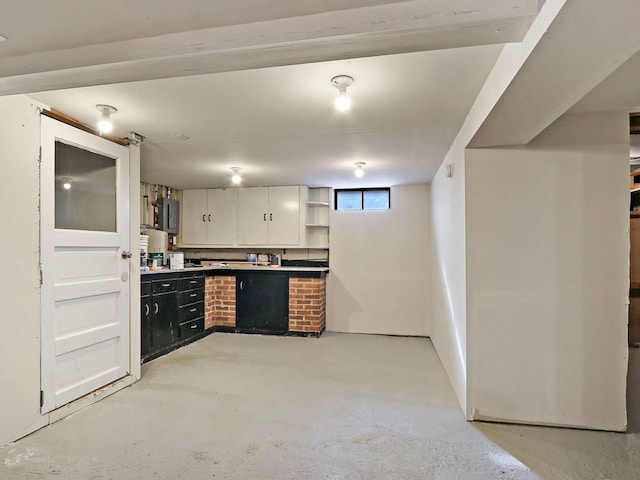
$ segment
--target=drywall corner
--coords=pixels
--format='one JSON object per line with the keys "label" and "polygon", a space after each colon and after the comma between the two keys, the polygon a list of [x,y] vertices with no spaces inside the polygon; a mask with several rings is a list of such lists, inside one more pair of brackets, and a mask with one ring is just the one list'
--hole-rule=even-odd
{"label": "drywall corner", "polygon": [[40,333],[39,180],[40,115],[37,105],[25,95],[0,97],[0,144],[2,148],[3,158],[0,162],[0,176],[5,180],[0,193],[2,234],[0,242],[4,253],[3,266],[8,278],[0,292],[0,317],[10,329],[7,334],[0,336],[0,351],[3,360],[0,364],[0,383],[2,387],[0,398],[0,446],[17,439],[45,425],[49,419],[40,415]]}

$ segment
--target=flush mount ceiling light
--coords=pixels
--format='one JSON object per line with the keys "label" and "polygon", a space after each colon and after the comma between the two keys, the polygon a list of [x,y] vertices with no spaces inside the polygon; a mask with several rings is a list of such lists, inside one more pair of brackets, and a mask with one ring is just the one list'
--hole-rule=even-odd
{"label": "flush mount ceiling light", "polygon": [[347,87],[351,86],[354,82],[353,77],[346,75],[339,75],[332,78],[331,81],[332,85],[337,88],[339,92],[334,104],[336,109],[343,112],[349,110],[351,105],[351,100],[346,93]]}
{"label": "flush mount ceiling light", "polygon": [[63,184],[63,188],[66,190],[70,190],[71,188],[71,178],[69,177],[63,177],[62,180]]}
{"label": "flush mount ceiling light", "polygon": [[190,140],[190,138],[189,136],[182,133],[175,133],[171,135],[174,139],[182,141],[186,141]]}
{"label": "flush mount ceiling light", "polygon": [[361,178],[365,175],[364,166],[367,164],[364,162],[356,162],[355,165],[356,165],[356,169],[354,173],[356,177]]}
{"label": "flush mount ceiling light", "polygon": [[233,184],[238,185],[242,182],[242,178],[239,172],[240,172],[241,168],[239,167],[231,167],[233,174],[231,178]]}
{"label": "flush mount ceiling light", "polygon": [[113,126],[110,119],[111,115],[117,112],[116,108],[112,106],[104,104],[97,104],[96,107],[101,113],[100,118],[98,122],[98,129],[100,133],[107,134],[111,132],[113,128]]}

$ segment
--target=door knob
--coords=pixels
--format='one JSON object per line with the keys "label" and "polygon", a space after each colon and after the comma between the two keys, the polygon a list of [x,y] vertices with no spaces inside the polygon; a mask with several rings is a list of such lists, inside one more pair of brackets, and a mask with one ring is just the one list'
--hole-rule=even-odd
{"label": "door knob", "polygon": [[123,251],[121,254],[122,258],[125,259],[130,259],[132,257],[132,253],[128,251]]}

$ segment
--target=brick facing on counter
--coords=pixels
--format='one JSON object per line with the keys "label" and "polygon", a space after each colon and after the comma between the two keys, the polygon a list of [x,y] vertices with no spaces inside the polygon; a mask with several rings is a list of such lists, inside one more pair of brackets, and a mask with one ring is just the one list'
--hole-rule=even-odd
{"label": "brick facing on counter", "polygon": [[[326,320],[326,278],[303,278],[289,277],[289,323],[288,330],[292,332],[311,333],[320,333],[325,330]],[[205,280],[205,329],[219,326],[232,328],[236,326],[236,276],[207,276]]]}
{"label": "brick facing on counter", "polygon": [[235,327],[236,323],[236,280],[235,276],[207,276],[205,279],[205,330],[214,326]]}
{"label": "brick facing on counter", "polygon": [[326,293],[325,278],[297,278],[291,277],[289,280],[289,330],[296,332],[321,332],[324,330],[326,321]]}

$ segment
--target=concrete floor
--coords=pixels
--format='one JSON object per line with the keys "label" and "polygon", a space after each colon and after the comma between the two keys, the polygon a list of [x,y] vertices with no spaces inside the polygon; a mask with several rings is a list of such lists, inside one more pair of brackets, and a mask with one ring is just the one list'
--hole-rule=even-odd
{"label": "concrete floor", "polygon": [[[630,433],[622,434],[539,427],[470,423],[465,421],[429,339],[327,333],[320,339],[215,334],[145,365],[141,382],[0,450],[0,478],[86,480],[111,479],[240,479],[281,480],[432,479],[436,480],[541,479],[636,479],[640,477],[640,384],[633,374],[630,398]],[[632,371],[640,375],[640,352],[632,350]]]}

